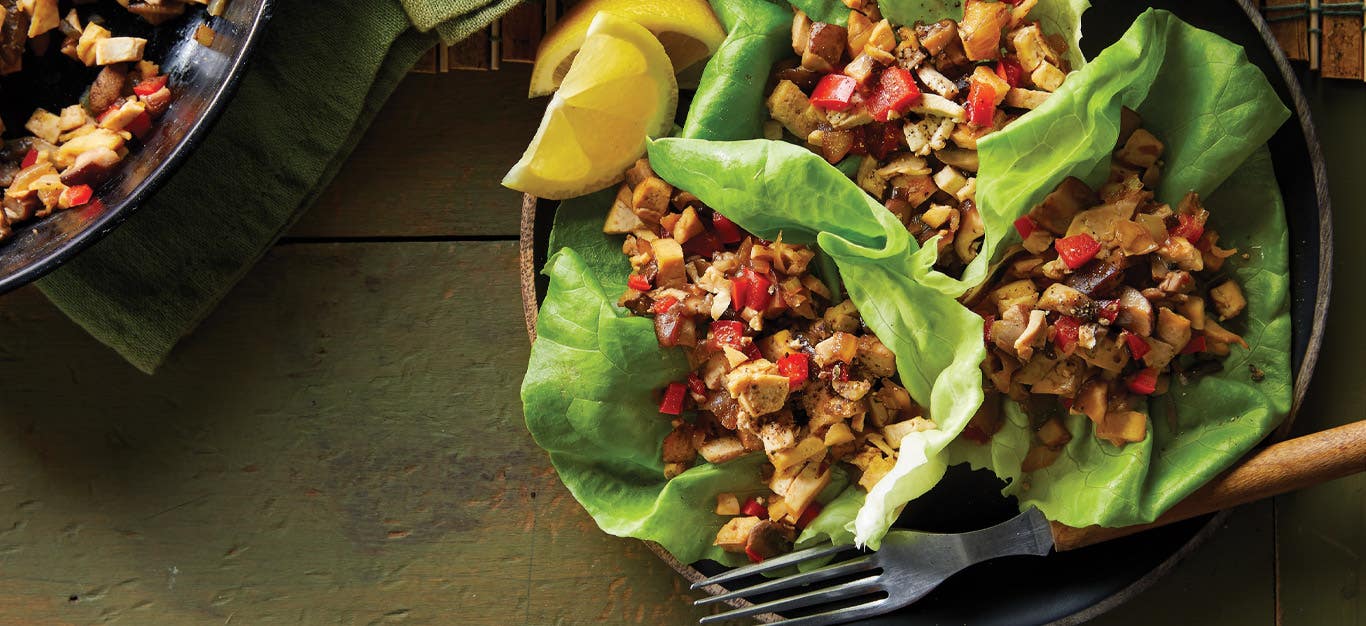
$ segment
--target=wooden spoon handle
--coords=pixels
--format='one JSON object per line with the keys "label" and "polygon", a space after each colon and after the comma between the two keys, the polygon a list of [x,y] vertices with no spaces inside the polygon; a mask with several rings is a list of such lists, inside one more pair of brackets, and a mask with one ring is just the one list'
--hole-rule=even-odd
{"label": "wooden spoon handle", "polygon": [[1366,419],[1275,444],[1254,453],[1180,502],[1150,524],[1116,528],[1092,526],[1079,529],[1052,522],[1052,531],[1056,551],[1069,550],[1125,536],[1148,529],[1299,489],[1366,470]]}

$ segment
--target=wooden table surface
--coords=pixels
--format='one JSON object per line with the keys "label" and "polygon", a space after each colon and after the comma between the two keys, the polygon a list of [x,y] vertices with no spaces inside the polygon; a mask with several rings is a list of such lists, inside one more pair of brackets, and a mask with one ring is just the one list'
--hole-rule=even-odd
{"label": "wooden table surface", "polygon": [[[517,391],[529,352],[518,297],[516,246],[519,197],[497,183],[532,134],[542,103],[524,100],[528,67],[409,77],[320,202],[152,377],[142,375],[85,334],[30,287],[0,299],[0,525],[0,623],[222,624],[238,623],[684,624],[698,617],[682,579],[638,543],[601,534],[564,488],[524,428]],[[1113,624],[1366,625],[1366,477],[1360,476],[1237,510],[1227,526],[1171,575],[1097,623]],[[1357,378],[1366,337],[1358,318],[1366,302],[1359,290],[1366,179],[1358,146],[1365,142],[1366,85],[1312,83],[1337,210],[1338,278],[1323,361],[1297,430],[1304,432],[1363,418],[1366,388]]]}

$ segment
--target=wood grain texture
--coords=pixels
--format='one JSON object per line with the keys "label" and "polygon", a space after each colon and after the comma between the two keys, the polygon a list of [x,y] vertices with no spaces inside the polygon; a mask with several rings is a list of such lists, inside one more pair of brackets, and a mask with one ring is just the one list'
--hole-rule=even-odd
{"label": "wood grain texture", "polygon": [[0,375],[11,381],[0,409],[0,623],[370,623],[388,622],[487,624],[530,623],[684,623],[696,618],[681,580],[641,544],[602,535],[565,490],[521,423],[517,390],[528,352],[518,301],[515,243],[294,244],[275,249],[155,378],[143,376],[98,345],[29,288],[6,298],[0,314]]}
{"label": "wood grain texture", "polygon": [[[1361,311],[1366,310],[1366,293],[1360,288],[1360,268],[1366,265],[1366,247],[1355,245],[1353,235],[1366,232],[1366,215],[1354,208],[1366,203],[1366,176],[1362,176],[1360,113],[1366,109],[1366,87],[1359,83],[1306,78],[1306,86],[1321,129],[1358,129],[1348,133],[1325,130],[1323,143],[1331,194],[1336,205],[1349,209],[1334,212],[1335,231],[1348,234],[1336,251],[1337,275],[1351,282],[1339,281],[1327,319],[1329,341],[1324,344],[1321,364],[1296,427],[1296,435],[1366,418],[1366,387],[1361,380],[1361,355],[1366,352],[1366,326],[1361,323]],[[1281,626],[1366,626],[1366,475],[1359,475],[1277,498],[1278,607]]]}
{"label": "wood grain texture", "polygon": [[525,98],[530,66],[513,64],[497,72],[455,72],[439,75],[412,75],[402,83],[329,188],[291,231],[290,237],[515,236],[518,231],[520,195],[501,186],[499,180],[520,157],[539,122],[546,101]]}
{"label": "wood grain texture", "polygon": [[[1322,2],[1320,6],[1324,10],[1321,18],[1322,30],[1321,72],[1324,77],[1363,80],[1363,49],[1363,16],[1360,11],[1360,4],[1338,0],[1334,2]],[[1343,10],[1348,6],[1354,6],[1354,11]]]}
{"label": "wood grain texture", "polygon": [[1060,551],[1080,548],[1220,510],[1233,507],[1366,471],[1366,419],[1304,435],[1258,450],[1175,505],[1151,524],[1118,528],[1105,528],[1094,526],[1075,528],[1053,523],[1054,546]]}
{"label": "wood grain texture", "polygon": [[1308,33],[1309,13],[1302,8],[1288,9],[1276,9],[1287,6],[1301,7],[1305,4],[1304,0],[1263,0],[1263,6],[1271,28],[1278,43],[1285,52],[1288,58],[1295,60],[1308,60],[1309,56],[1308,43]]}

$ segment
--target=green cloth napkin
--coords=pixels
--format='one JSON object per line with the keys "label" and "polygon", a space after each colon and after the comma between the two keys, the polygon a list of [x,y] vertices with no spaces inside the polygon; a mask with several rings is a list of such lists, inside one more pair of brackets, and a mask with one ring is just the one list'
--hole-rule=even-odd
{"label": "green cloth napkin", "polygon": [[66,314],[145,373],[153,372],[176,344],[200,322],[328,184],[399,81],[439,36],[451,42],[485,26],[517,0],[353,0],[325,4],[304,0],[276,0],[275,13],[233,101],[204,142],[169,182],[124,224],[62,268],[38,282],[39,288]]}

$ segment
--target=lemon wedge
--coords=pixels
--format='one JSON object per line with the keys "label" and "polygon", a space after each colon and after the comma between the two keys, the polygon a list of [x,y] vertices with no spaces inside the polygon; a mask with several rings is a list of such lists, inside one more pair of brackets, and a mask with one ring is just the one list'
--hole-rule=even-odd
{"label": "lemon wedge", "polygon": [[548,105],[539,128],[520,161],[504,177],[502,185],[543,198],[564,199],[596,191],[622,178],[623,172],[644,152],[648,136],[662,136],[671,129],[678,102],[678,89],[671,63],[661,43],[644,27],[628,19],[609,13],[598,13],[589,26],[582,47]]}
{"label": "lemon wedge", "polygon": [[581,47],[594,16],[601,12],[609,12],[640,24],[652,32],[663,45],[675,73],[683,71],[713,53],[725,39],[725,31],[705,0],[588,0],[577,4],[555,25],[542,41],[538,49],[530,80],[529,98],[550,94],[560,85]]}

